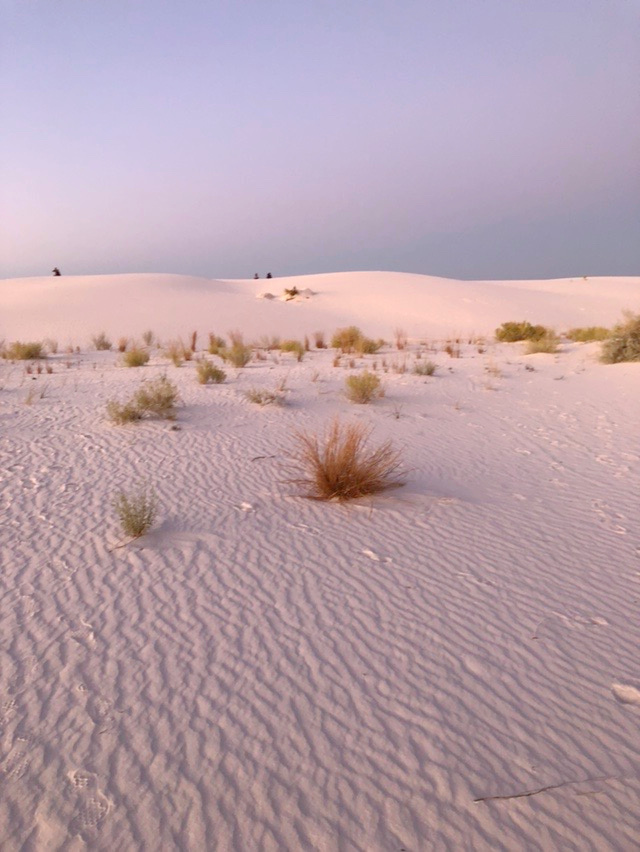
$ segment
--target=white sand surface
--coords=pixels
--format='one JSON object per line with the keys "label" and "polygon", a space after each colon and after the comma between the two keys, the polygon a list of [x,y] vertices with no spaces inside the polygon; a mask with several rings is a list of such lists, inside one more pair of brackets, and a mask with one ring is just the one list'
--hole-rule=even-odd
{"label": "white sand surface", "polygon": [[[640,311],[640,278],[546,282],[465,282],[391,273],[352,273],[256,282],[208,281],[178,276],[141,275],[0,281],[0,339],[58,338],[61,349],[46,360],[52,372],[26,374],[24,362],[0,361],[0,845],[7,850],[381,850],[629,850],[638,848],[640,779],[640,363],[605,365],[598,362],[599,344],[562,343],[557,354],[525,355],[523,344],[469,343],[469,335],[490,334],[502,321],[526,319],[556,326],[611,325],[625,308]],[[214,387],[197,384],[194,361],[175,368],[155,347],[147,367],[125,369],[117,352],[91,351],[91,334],[183,336],[240,329],[248,340],[263,334],[302,335],[351,323],[389,341],[399,325],[414,339],[401,353],[390,342],[380,353],[333,365],[334,351],[312,349],[299,364],[291,354],[268,353]],[[408,481],[401,489],[350,504],[310,502],[290,482],[296,430],[321,431],[335,416],[371,426],[373,442],[391,439],[402,454]],[[164,374],[179,387],[182,401],[176,425],[159,420],[115,427],[105,415],[107,401],[127,399],[145,379]],[[125,542],[112,507],[114,495],[148,481],[159,495],[159,518],[146,537]],[[344,379],[364,366],[378,370],[387,394],[371,405],[354,406],[343,397]],[[258,408],[243,395],[251,387],[274,389],[284,382],[286,405]],[[292,302],[257,298],[295,285],[317,295]],[[418,355],[439,365],[431,378],[412,373]],[[461,335],[459,359],[443,351],[448,335]]]}

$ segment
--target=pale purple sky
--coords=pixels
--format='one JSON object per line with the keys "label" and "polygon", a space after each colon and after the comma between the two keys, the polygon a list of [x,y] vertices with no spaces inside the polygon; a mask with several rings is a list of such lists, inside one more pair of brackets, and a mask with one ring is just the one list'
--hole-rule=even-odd
{"label": "pale purple sky", "polygon": [[384,269],[467,278],[533,278],[640,273],[640,0],[0,0],[0,277],[48,274],[55,264],[65,273],[172,272],[217,277],[251,277],[255,271],[280,275],[359,269]]}

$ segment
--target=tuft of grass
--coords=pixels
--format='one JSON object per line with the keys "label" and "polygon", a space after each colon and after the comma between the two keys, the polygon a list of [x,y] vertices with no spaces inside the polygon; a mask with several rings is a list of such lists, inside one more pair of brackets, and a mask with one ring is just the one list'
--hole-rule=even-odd
{"label": "tuft of grass", "polygon": [[216,383],[220,383],[224,382],[226,375],[223,370],[212,363],[203,359],[204,360],[199,361],[196,368],[197,381],[201,384]]}
{"label": "tuft of grass", "polygon": [[363,338],[363,334],[359,328],[355,326],[351,326],[338,329],[331,338],[331,347],[340,350],[342,354],[349,354],[355,351],[357,346]]}
{"label": "tuft of grass", "polygon": [[602,347],[601,360],[607,364],[635,361],[640,361],[640,313],[625,312],[625,320],[615,325],[610,334],[609,338],[605,340]]}
{"label": "tuft of grass", "polygon": [[16,341],[8,345],[10,346],[2,351],[2,357],[8,360],[31,360],[46,359],[46,355],[43,343],[38,341],[30,342],[24,342]]}
{"label": "tuft of grass", "polygon": [[241,368],[247,365],[251,359],[252,355],[252,351],[250,347],[237,340],[232,343],[231,347],[223,349],[218,352],[219,356],[226,362],[228,361],[233,367]]}
{"label": "tuft of grass", "polygon": [[225,340],[221,337],[216,335],[211,331],[208,336],[208,350],[209,354],[215,355],[219,353],[219,351],[225,348],[226,346]]}
{"label": "tuft of grass", "polygon": [[155,339],[154,333],[152,330],[148,330],[143,333],[142,338],[144,345],[149,348],[153,346]]}
{"label": "tuft of grass", "polygon": [[407,334],[405,330],[399,327],[394,329],[394,336],[396,347],[400,352],[405,349],[407,345],[408,339]]}
{"label": "tuft of grass", "polygon": [[296,355],[297,362],[302,362],[305,352],[305,348],[303,344],[296,340],[286,340],[280,343],[280,352],[290,352]]}
{"label": "tuft of grass", "polygon": [[126,350],[130,340],[126,337],[120,337],[118,341],[117,348],[120,353],[124,353]]}
{"label": "tuft of grass", "polygon": [[300,449],[294,456],[294,461],[303,475],[292,482],[306,489],[306,496],[312,499],[346,501],[377,493],[403,485],[406,479],[400,474],[401,460],[400,453],[394,450],[389,440],[375,449],[368,445],[371,429],[360,423],[342,424],[336,418],[322,437],[302,432],[295,433]]}
{"label": "tuft of grass", "polygon": [[542,325],[533,325],[527,321],[518,322],[510,321],[502,324],[495,332],[496,339],[501,342],[516,342],[524,340],[539,340],[550,335],[550,330]]}
{"label": "tuft of grass", "polygon": [[179,396],[177,387],[163,375],[153,380],[143,383],[134,395],[127,403],[121,404],[115,401],[108,401],[107,406],[107,415],[111,421],[119,425],[138,421],[146,416],[174,420],[176,416],[176,407]]}
{"label": "tuft of grass", "polygon": [[94,348],[98,351],[108,351],[112,349],[112,344],[104,332],[100,332],[100,333],[92,337],[92,341]]}
{"label": "tuft of grass", "polygon": [[365,369],[362,373],[354,375],[348,376],[345,381],[346,394],[349,401],[358,404],[368,404],[374,399],[384,396],[384,391],[381,385],[380,378],[375,374]]}
{"label": "tuft of grass", "polygon": [[413,370],[414,374],[422,376],[432,376],[435,372],[437,365],[433,362],[429,360],[425,361],[420,360],[420,361],[415,363]]}
{"label": "tuft of grass", "polygon": [[526,345],[525,354],[532,354],[543,353],[552,354],[557,352],[559,340],[554,331],[549,329],[547,334],[542,337],[528,340]]}
{"label": "tuft of grass", "polygon": [[180,367],[184,362],[184,345],[179,341],[170,341],[167,346],[164,352],[164,356],[171,360],[175,367]]}
{"label": "tuft of grass", "polygon": [[114,509],[118,517],[123,533],[130,538],[138,538],[147,533],[154,523],[157,514],[158,500],[155,491],[148,486],[144,486],[128,494],[123,491],[118,492],[113,502]]}
{"label": "tuft of grass", "polygon": [[324,332],[318,331],[313,334],[315,349],[323,349],[327,348],[324,336]]}
{"label": "tuft of grass", "polygon": [[125,367],[139,367],[147,364],[150,358],[149,353],[144,349],[134,344],[130,349],[125,351],[123,355],[122,361]]}
{"label": "tuft of grass", "polygon": [[284,393],[277,391],[271,391],[264,389],[252,388],[245,391],[245,396],[249,402],[263,406],[274,404],[277,405],[283,405],[285,401]]}
{"label": "tuft of grass", "polygon": [[109,420],[117,425],[123,425],[141,420],[144,413],[137,407],[133,401],[122,404],[114,400],[107,401],[106,409]]}
{"label": "tuft of grass", "polygon": [[611,332],[608,328],[597,326],[590,327],[571,328],[566,334],[567,338],[575,342],[581,342],[604,341],[610,336]]}

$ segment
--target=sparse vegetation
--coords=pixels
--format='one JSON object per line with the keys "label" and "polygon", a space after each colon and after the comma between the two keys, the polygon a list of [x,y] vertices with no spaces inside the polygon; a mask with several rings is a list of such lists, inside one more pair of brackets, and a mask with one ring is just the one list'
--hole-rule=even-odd
{"label": "sparse vegetation", "polygon": [[501,342],[516,342],[526,340],[539,340],[545,337],[549,336],[549,329],[542,325],[533,325],[527,321],[518,322],[510,321],[502,324],[495,332],[496,339]]}
{"label": "sparse vegetation", "polygon": [[533,354],[542,353],[553,354],[557,352],[559,340],[557,336],[553,330],[547,328],[547,333],[542,337],[528,340],[526,345],[525,354]]}
{"label": "sparse vegetation", "polygon": [[123,491],[118,492],[113,503],[114,509],[118,517],[123,533],[127,536],[135,539],[147,533],[154,523],[157,514],[158,500],[155,491],[148,486],[144,486],[128,494]]}
{"label": "sparse vegetation", "polygon": [[566,333],[567,338],[575,342],[581,342],[604,341],[610,336],[611,332],[608,328],[597,326],[573,328]]}
{"label": "sparse vegetation", "polygon": [[384,344],[383,340],[375,340],[365,337],[360,329],[354,326],[338,329],[334,334],[331,341],[332,348],[339,349],[342,354],[350,354],[354,353],[363,354],[375,354]]}
{"label": "sparse vegetation", "polygon": [[365,370],[362,373],[354,375],[348,376],[345,381],[346,394],[349,401],[358,404],[368,404],[374,399],[384,396],[384,391],[381,385],[380,378],[372,372]]}
{"label": "sparse vegetation", "polygon": [[124,353],[126,350],[130,340],[126,337],[120,337],[118,341],[117,348],[120,353]]}
{"label": "sparse vegetation", "polygon": [[127,367],[138,367],[146,365],[150,358],[149,353],[144,349],[134,344],[130,349],[126,350],[123,354],[122,363]]}
{"label": "sparse vegetation", "polygon": [[170,359],[175,367],[180,367],[184,362],[184,345],[179,341],[169,341],[166,347],[164,354],[164,356]]}
{"label": "sparse vegetation", "polygon": [[154,342],[154,333],[152,330],[148,330],[143,333],[142,338],[144,345],[149,348],[153,346]]}
{"label": "sparse vegetation", "polygon": [[197,381],[201,384],[215,383],[218,384],[224,382],[226,376],[225,372],[214,364],[206,360],[202,360],[198,362],[196,369]]}
{"label": "sparse vegetation", "polygon": [[324,336],[324,332],[318,331],[313,334],[315,349],[323,349],[327,348]]}
{"label": "sparse vegetation", "polygon": [[208,336],[208,350],[209,354],[216,355],[223,349],[226,347],[226,342],[222,337],[218,336],[211,332],[210,332]]}
{"label": "sparse vegetation", "polygon": [[625,320],[615,325],[609,336],[604,342],[602,348],[601,360],[608,364],[632,361],[640,361],[640,313],[625,312]]}
{"label": "sparse vegetation", "polygon": [[92,337],[92,341],[94,348],[98,351],[108,351],[112,349],[112,344],[104,332],[100,333]]}
{"label": "sparse vegetation", "polygon": [[174,420],[176,416],[176,407],[179,395],[177,388],[165,375],[144,383],[129,401],[123,404],[112,400],[107,403],[107,417],[117,425],[121,425],[138,421],[146,416]]}
{"label": "sparse vegetation", "polygon": [[261,406],[272,405],[270,404],[280,405],[284,404],[285,399],[282,392],[266,390],[267,389],[251,388],[244,393],[248,401]]}
{"label": "sparse vegetation", "polygon": [[233,341],[231,347],[222,349],[218,352],[219,356],[226,362],[228,361],[233,367],[241,368],[247,365],[251,359],[252,355],[252,351],[250,347],[244,344],[241,339]]}
{"label": "sparse vegetation", "polygon": [[403,329],[398,327],[394,329],[394,336],[396,347],[400,352],[405,349],[407,345],[408,340],[406,331]]}
{"label": "sparse vegetation", "polygon": [[303,344],[296,340],[285,340],[280,345],[280,352],[290,352],[296,355],[297,362],[302,362],[305,352],[305,348]]}
{"label": "sparse vegetation", "polygon": [[414,374],[422,376],[432,376],[435,372],[437,365],[433,362],[429,360],[424,361],[420,360],[415,363],[413,370]]}
{"label": "sparse vegetation", "polygon": [[302,432],[295,433],[301,450],[295,455],[295,461],[304,475],[293,480],[294,483],[306,489],[306,496],[312,499],[346,501],[373,494],[401,486],[405,480],[400,472],[401,464],[400,453],[393,449],[390,440],[375,449],[368,446],[371,429],[360,423],[343,425],[335,419],[323,437]]}
{"label": "sparse vegetation", "polygon": [[8,345],[10,346],[2,351],[2,357],[8,360],[36,360],[47,358],[44,348],[44,344],[38,341],[30,342],[24,342],[16,341]]}

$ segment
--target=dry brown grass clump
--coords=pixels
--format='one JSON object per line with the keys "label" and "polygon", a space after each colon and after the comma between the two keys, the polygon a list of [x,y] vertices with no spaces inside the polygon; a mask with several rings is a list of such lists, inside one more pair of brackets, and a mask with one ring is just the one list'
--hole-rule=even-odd
{"label": "dry brown grass clump", "polygon": [[1,352],[4,359],[11,360],[35,360],[47,358],[44,348],[44,344],[40,341],[28,342],[24,343],[19,341],[15,341],[6,349]]}
{"label": "dry brown grass clump", "polygon": [[394,450],[389,440],[376,448],[367,445],[372,430],[361,423],[343,424],[336,418],[323,437],[302,432],[295,433],[301,449],[294,459],[305,475],[292,481],[306,489],[306,496],[312,499],[346,501],[377,493],[403,485],[406,479],[400,474],[401,462],[400,452]]}
{"label": "dry brown grass clump", "polygon": [[145,534],[151,528],[157,515],[158,501],[155,491],[148,487],[142,487],[137,490],[128,494],[123,491],[118,492],[113,502],[114,509],[118,517],[123,532],[127,537],[137,538]]}

